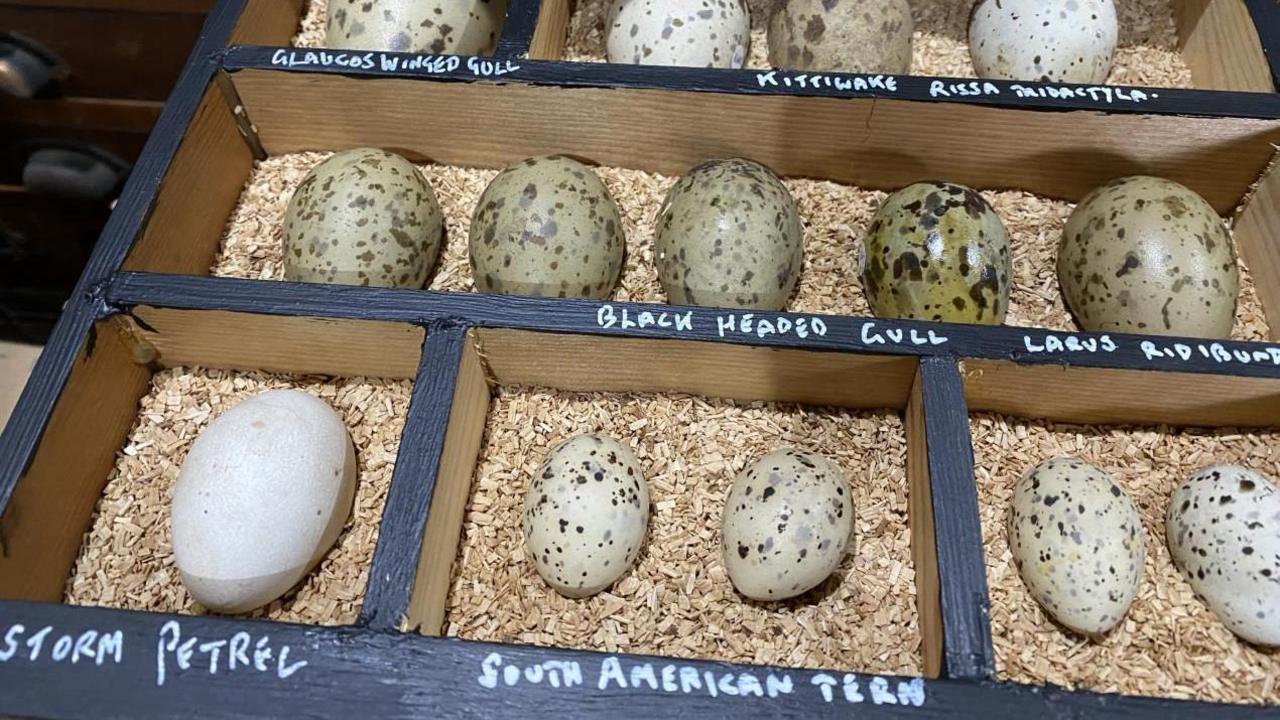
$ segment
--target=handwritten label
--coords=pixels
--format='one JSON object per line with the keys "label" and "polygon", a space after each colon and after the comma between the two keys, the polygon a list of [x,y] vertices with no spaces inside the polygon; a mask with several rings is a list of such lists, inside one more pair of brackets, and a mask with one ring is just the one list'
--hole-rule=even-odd
{"label": "handwritten label", "polygon": [[758,87],[780,87],[807,89],[826,89],[844,92],[897,92],[898,86],[896,77],[883,75],[837,75],[798,73],[785,73],[776,70],[756,73]]}
{"label": "handwritten label", "polygon": [[1219,342],[1187,344],[1175,342],[1171,343],[1143,340],[1139,346],[1147,360],[1166,359],[1174,359],[1188,361],[1197,356],[1219,363],[1256,364],[1266,364],[1280,366],[1280,347],[1269,346],[1259,349],[1247,349],[1228,348]]}
{"label": "handwritten label", "polygon": [[878,330],[875,322],[867,322],[862,325],[860,338],[865,345],[891,344],[895,345],[930,346],[942,345],[950,341],[947,337],[939,335],[933,330],[921,331],[914,328],[908,331],[903,329],[889,328]]}
{"label": "handwritten label", "polygon": [[1029,335],[1023,336],[1024,346],[1027,352],[1035,354],[1044,353],[1052,354],[1071,353],[1114,353],[1118,348],[1117,344],[1107,335],[1103,335],[1097,338],[1072,335],[1067,335],[1061,338],[1053,334],[1047,334],[1042,339]]}
{"label": "handwritten label", "polygon": [[7,629],[0,644],[0,663],[21,660],[34,663],[46,658],[53,663],[90,664],[100,667],[108,663],[120,664],[123,659],[124,645],[123,634],[119,631],[86,630],[77,634],[57,633],[52,625],[30,631],[23,624],[14,624]]}
{"label": "handwritten label", "polygon": [[1159,98],[1159,93],[1149,93],[1140,89],[1103,86],[1059,86],[1046,84],[1026,85],[1014,83],[1007,86],[1008,93],[1004,92],[997,84],[987,81],[971,81],[951,82],[936,79],[930,83],[929,96],[937,98],[1002,96],[1009,93],[1019,98],[1083,99],[1106,104],[1125,102],[1136,104]]}
{"label": "handwritten label", "polygon": [[692,329],[692,312],[641,311],[634,313],[625,308],[617,311],[610,305],[603,305],[597,312],[597,325],[602,328],[611,328],[616,326],[625,329],[637,328],[642,329],[653,327],[676,329],[676,331],[687,331]]}
{"label": "handwritten label", "polygon": [[783,316],[758,316],[754,313],[732,314],[717,315],[716,320],[719,337],[736,334],[756,337],[762,339],[769,336],[794,334],[797,338],[804,339],[811,336],[823,337],[827,335],[828,327],[822,319],[817,317],[805,317],[791,318]]}
{"label": "handwritten label", "polygon": [[381,52],[346,52],[322,50],[299,50],[279,49],[272,54],[272,65],[291,68],[306,67],[332,67],[371,70],[377,69],[387,72],[412,72],[436,75],[456,73],[465,68],[465,72],[477,77],[498,77],[518,71],[520,66],[509,60],[489,60],[481,58],[437,55],[398,55]]}

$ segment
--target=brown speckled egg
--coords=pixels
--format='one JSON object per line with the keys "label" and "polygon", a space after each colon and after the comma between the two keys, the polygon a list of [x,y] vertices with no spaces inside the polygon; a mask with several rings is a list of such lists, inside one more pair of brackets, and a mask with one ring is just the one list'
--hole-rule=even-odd
{"label": "brown speckled egg", "polygon": [[1113,0],[1069,0],[1053,2],[1042,0],[981,0],[973,10],[968,33],[971,58],[979,77],[1010,80],[1081,83],[1103,83],[1109,74],[1118,37],[1117,11]]}
{"label": "brown speckled egg", "polygon": [[1006,229],[992,207],[978,192],[960,185],[941,182],[916,183],[890,195],[874,215],[867,234],[862,281],[872,312],[878,317],[998,325],[1004,322],[1009,303],[1011,260],[1009,239]]}
{"label": "brown speckled egg", "polygon": [[554,448],[535,474],[526,494],[523,528],[526,545],[542,578],[558,592],[573,599],[599,593],[620,578],[634,562],[645,539],[649,514],[649,491],[638,460],[627,447],[610,438],[592,433],[573,437]]}
{"label": "brown speckled egg", "polygon": [[1015,485],[1008,523],[1009,546],[1018,570],[1032,595],[1058,623],[1085,635],[1100,635],[1115,627],[1124,618],[1140,587],[1145,551],[1141,521],[1133,502],[1110,475],[1078,458],[1052,458],[1029,471]]}
{"label": "brown speckled egg", "polygon": [[770,62],[774,67],[797,70],[862,73],[905,73],[909,71],[912,57],[912,34],[915,29],[908,0],[790,0],[777,8],[770,21],[768,37]]}
{"label": "brown speckled egg", "polygon": [[1240,466],[1216,465],[1197,471],[1174,492],[1166,518],[1166,537],[1173,560],[1186,577],[1194,590],[1233,633],[1251,643],[1280,647],[1280,488],[1261,474]]}
{"label": "brown speckled egg", "polygon": [[744,65],[750,41],[750,17],[746,0],[612,0],[607,17],[606,42],[607,57],[610,63],[723,68],[740,68]]}
{"label": "brown speckled egg", "polygon": [[1230,336],[1236,309],[1239,280],[1233,241],[1221,218],[1203,198],[1176,182],[1150,176],[1132,176],[1114,180],[1090,192],[1073,211],[1064,229],[1057,262],[1058,277],[1068,306],[1086,331],[1116,331],[1146,334],[1222,338]]}
{"label": "brown speckled egg", "polygon": [[329,0],[326,47],[341,49],[467,55],[491,55],[496,47],[506,13],[507,0]]}
{"label": "brown speckled egg", "polygon": [[671,188],[657,217],[655,258],[660,280],[672,304],[780,310],[784,307],[797,282],[803,263],[803,226],[794,200],[782,182],[767,167],[743,158],[707,161],[691,170]]}
{"label": "brown speckled egg", "polygon": [[311,170],[295,192],[288,205],[284,228],[284,278],[294,281],[415,289],[423,287],[436,262],[443,235],[443,214],[431,186],[413,164],[397,155],[376,149],[364,148],[337,153]]}
{"label": "brown speckled egg", "polygon": [[854,512],[853,501],[841,467],[825,456],[794,449],[781,449],[768,454],[743,470],[735,479],[726,500],[722,519],[724,563],[733,585],[747,598],[765,601],[780,600],[800,595],[822,583],[835,571],[852,542]]}
{"label": "brown speckled egg", "polygon": [[567,157],[551,156],[528,159],[499,173],[483,193],[476,208],[470,229],[470,257],[477,289],[483,292],[549,297],[608,298],[616,283],[623,263],[625,240],[619,212],[605,185],[589,167]]}

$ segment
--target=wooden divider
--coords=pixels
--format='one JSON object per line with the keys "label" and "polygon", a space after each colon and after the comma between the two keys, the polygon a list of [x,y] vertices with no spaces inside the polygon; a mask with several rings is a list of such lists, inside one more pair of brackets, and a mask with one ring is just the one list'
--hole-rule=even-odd
{"label": "wooden divider", "polygon": [[1207,89],[1271,93],[1275,91],[1271,71],[1256,28],[1243,0],[1177,0],[1174,5],[1177,28],[1183,58],[1190,69],[1196,87]]}

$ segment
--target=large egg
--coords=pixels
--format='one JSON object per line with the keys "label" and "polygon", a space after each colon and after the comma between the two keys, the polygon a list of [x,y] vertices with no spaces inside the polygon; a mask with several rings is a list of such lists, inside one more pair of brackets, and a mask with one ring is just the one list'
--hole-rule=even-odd
{"label": "large egg", "polygon": [[506,13],[507,0],[329,0],[326,42],[326,47],[343,49],[465,55],[486,55],[494,53]]}
{"label": "large egg", "polygon": [[768,454],[743,470],[735,479],[726,500],[722,521],[724,562],[733,585],[747,598],[764,601],[780,600],[800,595],[822,583],[836,570],[852,541],[854,510],[852,498],[841,467],[825,456],[794,449],[781,449]]}
{"label": "large egg", "polygon": [[678,304],[775,310],[783,309],[799,278],[803,261],[803,226],[794,199],[780,180],[767,167],[742,158],[709,161],[692,169],[673,186],[658,213],[656,235],[656,261],[659,277],[671,303]]}
{"label": "large egg", "polygon": [[909,71],[912,57],[912,34],[915,29],[908,0],[790,0],[777,8],[770,21],[768,37],[770,63],[775,67],[796,70],[861,73],[905,73]]}
{"label": "large egg", "polygon": [[1150,176],[1133,176],[1114,180],[1090,192],[1075,208],[1064,229],[1057,262],[1058,277],[1067,304],[1085,330],[1215,338],[1226,338],[1231,334],[1236,308],[1239,280],[1233,241],[1221,218],[1203,198],[1176,182]]}
{"label": "large egg", "polygon": [[1195,591],[1232,632],[1251,643],[1280,647],[1280,490],[1270,479],[1244,467],[1218,464],[1195,472],[1173,493],[1166,519],[1166,537],[1173,559]]}
{"label": "large egg", "polygon": [[940,182],[915,183],[889,196],[874,215],[867,234],[862,281],[872,312],[878,317],[999,325],[1004,321],[1009,305],[1011,259],[1008,233],[996,212],[978,192],[960,185]]}
{"label": "large egg", "polygon": [[525,541],[540,577],[559,593],[572,598],[588,597],[610,586],[632,566],[645,539],[649,514],[649,491],[639,461],[628,448],[615,440],[595,433],[575,436],[552,449],[527,489],[523,525]]}
{"label": "large egg", "polygon": [[178,570],[189,593],[200,604],[215,612],[238,613],[260,607],[282,596],[310,572],[337,539],[351,511],[355,486],[356,460],[352,443],[342,419],[322,400],[297,390],[272,390],[247,399],[213,420],[196,438],[182,466],[172,497],[172,542]]}
{"label": "large egg", "polygon": [[417,168],[402,157],[376,149],[365,148],[338,153],[313,168],[294,193],[287,207],[284,228],[284,277],[292,281],[418,289],[424,285],[436,263],[443,236],[443,214],[433,190]]}
{"label": "large egg", "polygon": [[607,56],[610,63],[725,68],[740,68],[744,65],[750,41],[750,16],[745,0],[612,0],[607,17]]}
{"label": "large egg", "polygon": [[1008,528],[1009,546],[1019,572],[1034,598],[1060,623],[1077,632],[1089,635],[1101,635],[1116,626],[1124,618],[1140,587],[1145,551],[1141,521],[1132,500],[1109,474],[1075,457],[1050,459],[1029,471],[1015,484]]}
{"label": "large egg", "polygon": [[1011,80],[1093,84],[1105,82],[1110,71],[1118,37],[1117,13],[1113,0],[1068,0],[1064,2],[1048,2],[1044,0],[983,0],[974,8],[969,27],[970,55],[979,77]]}
{"label": "large egg", "polygon": [[486,188],[475,209],[469,233],[470,259],[477,289],[483,292],[548,297],[608,298],[616,284],[623,262],[625,245],[623,228],[617,207],[604,184],[590,168],[568,157],[552,156],[527,159],[499,173]]}

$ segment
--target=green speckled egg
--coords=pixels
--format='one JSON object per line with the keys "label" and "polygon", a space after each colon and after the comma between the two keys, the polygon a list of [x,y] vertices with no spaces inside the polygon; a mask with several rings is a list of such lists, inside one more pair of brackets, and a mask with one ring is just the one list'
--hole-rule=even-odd
{"label": "green speckled egg", "polygon": [[507,0],[329,0],[326,41],[327,47],[340,49],[470,55],[491,55],[496,47],[506,13]]}
{"label": "green speckled egg", "polygon": [[1076,207],[1065,226],[1058,256],[1058,277],[1067,304],[1085,330],[1213,338],[1226,338],[1231,334],[1238,296],[1238,269],[1232,237],[1220,217],[1206,200],[1179,183],[1147,175],[1118,178],[1090,192]]}
{"label": "green speckled egg", "polygon": [[295,281],[413,289],[422,288],[435,265],[443,235],[443,214],[431,186],[417,169],[403,157],[377,149],[365,148],[337,153],[315,167],[301,183],[288,204],[284,229],[284,275],[287,280]]}
{"label": "green speckled egg", "polygon": [[793,70],[830,71],[857,73],[905,73],[909,71],[912,57],[912,37],[914,26],[909,3],[905,0],[791,0],[778,6],[770,21],[768,36],[770,65]]}
{"label": "green speckled egg", "polygon": [[659,211],[656,234],[656,263],[661,283],[673,304],[782,310],[795,287],[803,262],[803,226],[793,198],[780,180],[764,165],[738,158],[708,161],[692,169],[673,186]]}
{"label": "green speckled egg", "polygon": [[1011,267],[1009,236],[993,208],[978,192],[960,185],[941,182],[916,183],[888,196],[872,219],[865,244],[866,256],[861,280],[872,311],[878,317],[998,325],[1004,322],[1009,303]]}
{"label": "green speckled egg", "polygon": [[618,210],[605,185],[590,168],[568,157],[551,156],[527,159],[499,173],[482,194],[474,214],[469,234],[470,258],[477,289],[483,292],[548,297],[608,298],[618,279],[624,257],[625,239]]}

